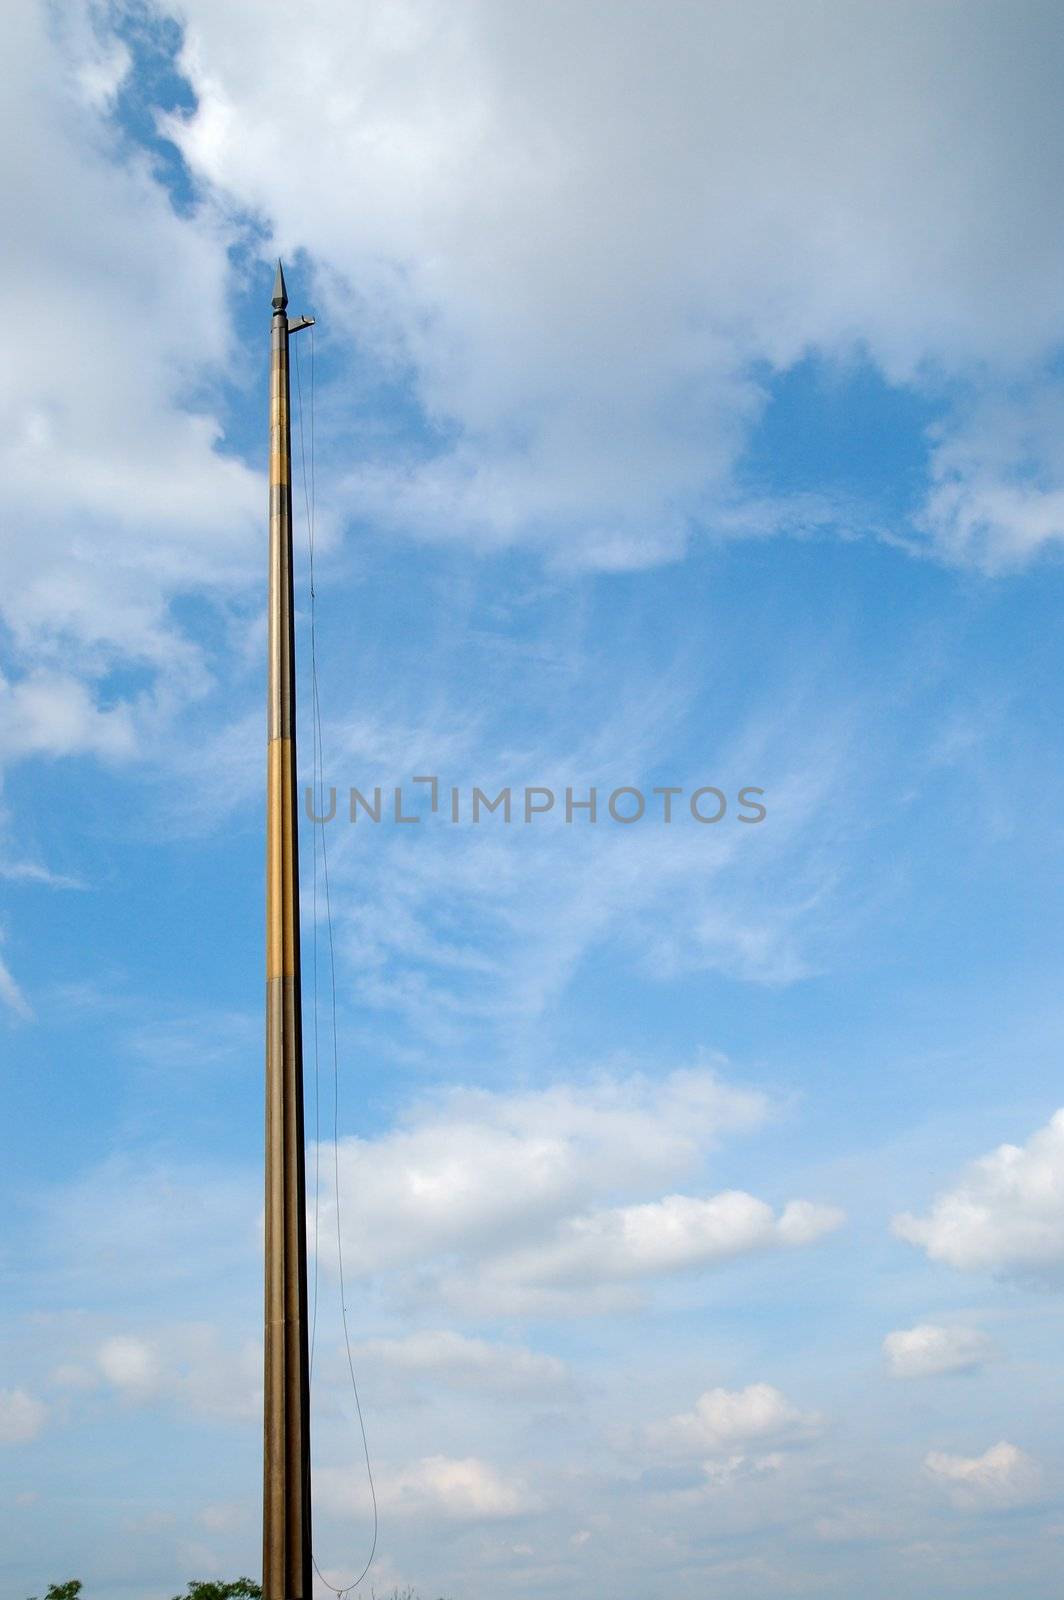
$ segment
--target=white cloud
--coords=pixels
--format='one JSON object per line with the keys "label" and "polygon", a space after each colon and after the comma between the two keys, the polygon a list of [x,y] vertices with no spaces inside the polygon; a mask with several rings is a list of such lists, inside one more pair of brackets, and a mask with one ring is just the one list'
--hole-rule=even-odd
{"label": "white cloud", "polygon": [[501,1344],[447,1330],[426,1330],[400,1338],[365,1340],[355,1348],[355,1356],[359,1370],[376,1369],[378,1375],[391,1374],[408,1384],[411,1379],[429,1379],[435,1391],[442,1386],[475,1390],[479,1393],[523,1396],[564,1391],[570,1383],[569,1369],[563,1361],[517,1345]]}
{"label": "white cloud", "polygon": [[[377,1471],[375,1478],[378,1506],[393,1516],[430,1517],[459,1522],[493,1521],[536,1509],[539,1499],[519,1480],[507,1476],[489,1462],[475,1457],[453,1458],[441,1454],[422,1458],[405,1467]],[[315,1484],[325,1509],[335,1514],[364,1509],[366,1497],[365,1466],[349,1470],[326,1466],[317,1472]]]}
{"label": "white cloud", "polygon": [[724,1134],[757,1126],[768,1115],[769,1105],[762,1093],[729,1087],[709,1068],[675,1070],[662,1081],[636,1075],[601,1076],[582,1086],[561,1083],[544,1090],[510,1093],[455,1088],[414,1107],[396,1129],[373,1140],[344,1140],[340,1167],[357,1207],[345,1205],[346,1216],[359,1215],[358,1235],[350,1243],[355,1265],[368,1270],[481,1241],[515,1243],[530,1222],[537,1228],[542,1217],[566,1216],[601,1191],[621,1184],[646,1188],[678,1170],[689,1170]]}
{"label": "white cloud", "polygon": [[0,1443],[15,1444],[29,1442],[39,1434],[47,1418],[48,1413],[45,1404],[22,1388],[0,1390]]}
{"label": "white cloud", "polygon": [[0,999],[16,1017],[23,1021],[31,1021],[34,1016],[33,1009],[19,984],[0,954]]}
{"label": "white cloud", "polygon": [[37,884],[55,889],[83,890],[87,887],[83,880],[71,875],[56,873],[41,863],[23,860],[6,862],[0,860],[0,879],[12,882]]}
{"label": "white cloud", "polygon": [[957,1456],[942,1452],[929,1452],[924,1463],[925,1472],[940,1486],[959,1509],[974,1511],[1004,1509],[1029,1502],[1040,1493],[1042,1473],[1038,1463],[1016,1446],[1002,1440],[978,1457]]}
{"label": "white cloud", "polygon": [[[128,755],[143,733],[208,681],[206,662],[169,611],[178,593],[221,592],[246,578],[262,509],[258,476],[221,449],[221,429],[206,400],[190,406],[189,394],[208,386],[228,354],[226,231],[200,211],[178,216],[146,159],[123,146],[106,115],[130,62],[127,48],[89,25],[87,8],[26,5],[9,18],[3,96],[20,135],[0,151],[0,181],[20,225],[0,260],[0,294],[10,309],[0,401],[0,457],[6,488],[6,535],[0,550],[0,614],[9,632],[12,672],[2,688],[3,755],[93,753],[108,757]],[[139,667],[139,685],[116,698],[101,683],[118,663]]]}
{"label": "white cloud", "polygon": [[110,759],[131,755],[135,744],[134,725],[129,704],[103,710],[96,706],[86,685],[67,673],[36,671],[11,684],[0,678],[0,711],[3,733],[0,743],[0,757],[11,758],[34,754],[56,756],[89,753]]}
{"label": "white cloud", "polygon": [[141,1397],[158,1391],[162,1374],[158,1353],[154,1347],[142,1339],[125,1336],[116,1336],[103,1341],[97,1353],[97,1362],[105,1378],[118,1389],[135,1397]]}
{"label": "white cloud", "polygon": [[86,102],[94,108],[105,109],[110,106],[129,73],[132,63],[131,53],[123,41],[111,41],[105,46],[90,30],[81,40],[84,52],[81,63],[76,70],[76,81]]}
{"label": "white cloud", "polygon": [[736,1391],[716,1387],[701,1394],[690,1412],[678,1414],[648,1430],[647,1439],[651,1446],[666,1453],[681,1456],[723,1455],[729,1458],[736,1446],[793,1441],[809,1436],[819,1425],[820,1419],[813,1414],[805,1414],[788,1401],[779,1389],[762,1381]]}
{"label": "white cloud", "polygon": [[956,1186],[938,1197],[925,1218],[902,1213],[893,1220],[896,1235],[925,1249],[930,1258],[963,1269],[984,1269],[1042,1273],[1056,1271],[1064,1262],[1064,1110],[1057,1111],[1046,1126],[1035,1132],[1024,1147],[1006,1143],[970,1165]]}
{"label": "white cloud", "polygon": [[[312,251],[327,321],[347,324],[393,374],[410,374],[424,411],[454,442],[426,462],[395,464],[374,450],[348,472],[349,501],[378,520],[435,537],[544,541],[565,561],[630,569],[680,552],[693,520],[763,532],[779,525],[779,507],[735,508],[732,470],[766,397],[756,367],[786,369],[806,355],[868,355],[892,382],[1003,393],[1017,373],[1037,374],[1058,343],[1064,300],[1058,269],[1064,237],[1054,178],[1064,147],[1055,97],[1063,46],[1053,6],[1028,6],[1019,20],[993,7],[894,5],[889,15],[836,0],[810,12],[778,0],[673,8],[664,27],[654,6],[499,8],[488,0],[327,3],[302,19],[298,58],[292,59],[284,7],[185,0],[185,67],[200,102],[193,117],[170,127],[193,171],[225,198],[273,220],[281,248]],[[936,451],[925,531],[948,557],[993,566],[1021,559],[1062,534],[1057,446],[1039,454],[1028,491],[1016,496],[996,471],[997,447],[965,406]],[[1012,383],[1010,415],[1035,418],[1038,403]]]}
{"label": "white cloud", "polygon": [[705,1198],[674,1194],[647,1204],[596,1210],[565,1221],[555,1238],[544,1245],[514,1254],[506,1264],[506,1275],[525,1282],[572,1286],[657,1275],[709,1264],[758,1249],[811,1243],[841,1225],[844,1214],[836,1208],[791,1201],[777,1219],[770,1206],[741,1191],[729,1191]]}
{"label": "white cloud", "polygon": [[944,556],[959,564],[970,563],[992,573],[1022,567],[1037,551],[1064,538],[1064,396],[1043,379],[1002,394],[983,395],[935,432],[931,482],[922,521]]}
{"label": "white cloud", "polygon": [[153,1404],[161,1401],[203,1415],[248,1421],[262,1415],[262,1354],[260,1344],[250,1340],[234,1347],[222,1339],[217,1328],[207,1324],[186,1322],[150,1336],[116,1335],[103,1340],[96,1351],[96,1365],[107,1382],[130,1404]]}
{"label": "white cloud", "polygon": [[[737,1190],[708,1197],[674,1194],[632,1206],[602,1203],[622,1191],[647,1193],[683,1173],[696,1171],[723,1133],[757,1125],[769,1111],[763,1096],[726,1086],[708,1069],[675,1071],[663,1080],[601,1077],[582,1088],[562,1084],[542,1091],[509,1095],[457,1089],[421,1106],[398,1128],[373,1140],[345,1140],[339,1155],[345,1259],[349,1270],[400,1278],[406,1285],[466,1310],[593,1310],[617,1301],[614,1285],[712,1263],[753,1250],[806,1245],[843,1220],[835,1209],[792,1201],[777,1217],[767,1204]],[[318,1227],[323,1241],[335,1230],[335,1196],[325,1192]]]}
{"label": "white cloud", "polygon": [[885,1337],[883,1347],[890,1375],[900,1378],[916,1378],[951,1373],[972,1371],[981,1366],[996,1352],[993,1342],[979,1330],[962,1327],[947,1327],[930,1324],[921,1324],[909,1329],[893,1331]]}
{"label": "white cloud", "polygon": [[[760,373],[817,353],[867,351],[892,381],[959,375],[968,397],[937,437],[924,529],[950,559],[1007,566],[1060,537],[1060,399],[1038,368],[1061,324],[1060,229],[1050,176],[1060,133],[1044,78],[1061,47],[1051,10],[1030,9],[1018,29],[990,11],[935,12],[909,4],[890,33],[841,3],[820,7],[812,24],[784,3],[680,9],[663,29],[648,3],[609,18],[552,4],[527,13],[483,3],[327,4],[302,20],[299,59],[292,60],[284,7],[190,3],[184,64],[200,100],[194,117],[171,129],[195,173],[224,201],[176,211],[150,164],[107,121],[131,54],[89,7],[23,6],[9,24],[4,97],[21,136],[0,156],[0,175],[21,225],[0,263],[0,292],[11,307],[0,435],[10,533],[0,554],[0,607],[12,641],[2,753],[128,757],[184,702],[210,686],[212,663],[177,620],[171,602],[185,593],[229,594],[250,580],[262,518],[260,478],[225,447],[215,391],[232,352],[227,300],[236,206],[274,223],[282,246],[311,249],[327,321],[354,332],[394,379],[409,375],[427,417],[451,443],[413,465],[374,441],[361,461],[346,462],[346,506],[434,537],[538,541],[559,561],[631,568],[677,554],[695,522],[736,534],[833,521],[830,503],[735,502],[733,468],[766,398]],[[747,933],[747,963],[796,971],[796,956],[755,925]],[[1018,104],[1001,90],[1004,58],[1031,69]],[[115,664],[137,666],[139,687],[113,695],[104,687]]]}

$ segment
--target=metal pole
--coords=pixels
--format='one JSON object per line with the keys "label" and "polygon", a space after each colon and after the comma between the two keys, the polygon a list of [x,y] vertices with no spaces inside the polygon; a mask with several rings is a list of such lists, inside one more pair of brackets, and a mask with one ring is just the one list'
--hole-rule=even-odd
{"label": "metal pole", "polygon": [[288,300],[282,269],[279,262],[272,299],[269,420],[269,561],[266,862],[266,1075],[263,1600],[312,1600],[305,1173],[298,886],[291,465]]}

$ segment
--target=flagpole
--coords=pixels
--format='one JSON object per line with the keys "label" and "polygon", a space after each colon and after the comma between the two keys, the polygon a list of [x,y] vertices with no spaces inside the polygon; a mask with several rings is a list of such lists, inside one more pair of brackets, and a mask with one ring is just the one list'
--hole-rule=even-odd
{"label": "flagpole", "polygon": [[266,859],[266,1070],[264,1464],[263,1487],[263,1600],[312,1600],[306,1215],[298,881],[289,337],[312,319],[288,319],[284,274],[279,261],[272,298],[269,410],[269,547]]}

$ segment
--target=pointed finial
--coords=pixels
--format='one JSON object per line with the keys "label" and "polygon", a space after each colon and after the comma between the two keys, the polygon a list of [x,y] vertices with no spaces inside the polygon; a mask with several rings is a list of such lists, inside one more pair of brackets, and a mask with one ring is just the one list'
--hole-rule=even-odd
{"label": "pointed finial", "polygon": [[274,284],[272,304],[275,311],[283,311],[287,308],[288,302],[287,291],[281,263],[279,258]]}

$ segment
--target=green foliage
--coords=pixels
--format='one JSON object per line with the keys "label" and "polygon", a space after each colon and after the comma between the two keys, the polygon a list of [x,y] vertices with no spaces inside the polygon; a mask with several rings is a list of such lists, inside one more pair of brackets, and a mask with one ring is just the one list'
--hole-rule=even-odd
{"label": "green foliage", "polygon": [[[190,1581],[184,1594],[174,1596],[172,1600],[261,1600],[262,1588],[250,1578],[242,1577],[230,1582],[196,1580]],[[61,1584],[51,1584],[43,1600],[79,1600],[83,1586],[80,1580],[73,1579]],[[419,1600],[417,1593],[411,1588],[400,1590],[397,1586],[388,1597],[377,1597],[376,1591],[372,1591],[373,1600]]]}
{"label": "green foliage", "polygon": [[250,1578],[242,1577],[232,1582],[194,1580],[189,1583],[185,1594],[173,1597],[173,1600],[261,1600],[262,1592],[261,1587]]}
{"label": "green foliage", "polygon": [[[230,1582],[196,1580],[189,1583],[185,1595],[174,1596],[174,1600],[261,1600],[262,1588],[250,1578],[242,1577]],[[62,1584],[50,1584],[44,1600],[78,1600],[83,1587],[82,1581],[74,1579]],[[36,1596],[29,1600],[37,1600]]]}

